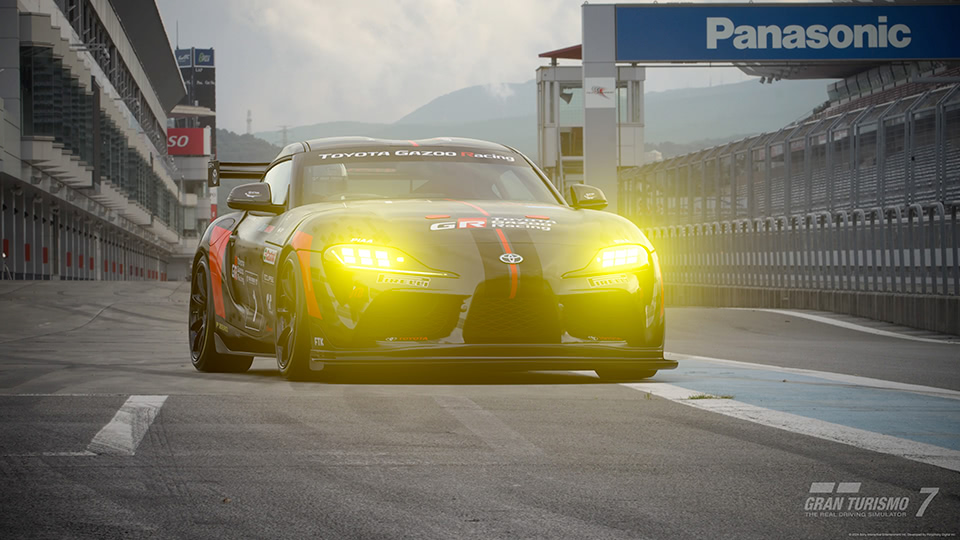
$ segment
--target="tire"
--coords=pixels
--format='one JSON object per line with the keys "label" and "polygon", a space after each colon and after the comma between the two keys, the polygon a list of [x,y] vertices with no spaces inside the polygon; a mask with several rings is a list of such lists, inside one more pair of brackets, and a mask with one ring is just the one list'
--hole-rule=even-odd
{"label": "tire", "polygon": [[276,339],[275,343],[277,364],[280,372],[287,380],[307,380],[312,378],[309,362],[311,336],[309,330],[300,264],[296,254],[291,251],[282,262],[276,288]]}
{"label": "tire", "polygon": [[657,370],[652,370],[639,368],[619,367],[611,367],[607,368],[600,368],[595,370],[599,378],[606,381],[626,382],[633,381],[637,381],[650,378],[656,375]]}
{"label": "tire", "polygon": [[201,258],[194,267],[189,306],[188,329],[188,338],[193,366],[200,372],[237,373],[247,372],[254,358],[250,356],[220,354],[216,350],[214,334],[215,330],[215,315],[210,295],[211,285],[207,263]]}

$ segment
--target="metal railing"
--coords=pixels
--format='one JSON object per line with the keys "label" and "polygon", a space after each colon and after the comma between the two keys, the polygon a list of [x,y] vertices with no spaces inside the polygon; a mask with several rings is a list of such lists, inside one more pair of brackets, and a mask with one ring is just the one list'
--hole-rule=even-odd
{"label": "metal railing", "polygon": [[769,133],[622,171],[619,183],[618,211],[642,227],[680,225],[796,215],[898,205],[944,203],[960,199],[960,85],[951,85],[828,117],[815,118]]}
{"label": "metal railing", "polygon": [[960,201],[950,203],[914,204],[839,211],[822,211],[793,215],[645,228],[645,232],[659,252],[665,279],[668,283],[724,286],[882,292],[903,294],[960,295],[960,222],[958,216]]}

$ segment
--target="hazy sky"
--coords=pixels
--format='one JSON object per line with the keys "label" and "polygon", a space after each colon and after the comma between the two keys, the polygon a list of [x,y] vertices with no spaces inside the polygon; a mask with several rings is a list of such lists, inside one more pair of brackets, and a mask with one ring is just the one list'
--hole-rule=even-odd
{"label": "hazy sky", "polygon": [[[492,92],[500,90],[492,83],[523,82],[534,78],[536,67],[547,63],[538,53],[581,43],[581,0],[157,0],[171,43],[176,45],[178,21],[180,47],[212,47],[216,48],[218,126],[242,133],[246,129],[246,110],[253,110],[253,131],[272,131],[284,124],[292,126],[339,120],[392,122],[438,96],[472,85],[489,84]],[[683,68],[648,69],[647,91],[733,82],[748,79],[738,70],[730,68]]]}

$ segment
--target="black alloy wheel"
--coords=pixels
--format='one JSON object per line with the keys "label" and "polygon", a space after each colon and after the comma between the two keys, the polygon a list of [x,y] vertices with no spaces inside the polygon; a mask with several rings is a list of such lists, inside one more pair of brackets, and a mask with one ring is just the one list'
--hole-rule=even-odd
{"label": "black alloy wheel", "polygon": [[289,380],[304,380],[310,378],[311,373],[309,367],[310,339],[306,318],[305,301],[301,284],[302,280],[298,259],[296,253],[290,253],[284,260],[277,283],[276,316],[276,356],[279,372]]}
{"label": "black alloy wheel", "polygon": [[203,266],[197,265],[192,282],[189,309],[189,320],[188,324],[191,355],[194,365],[197,363],[197,359],[201,357],[207,340],[207,326],[208,294],[206,272]]}
{"label": "black alloy wheel", "polygon": [[200,259],[195,266],[191,286],[188,322],[188,336],[192,363],[198,371],[206,372],[239,373],[247,371],[253,362],[253,356],[221,354],[217,352],[214,333],[214,313],[210,295],[210,282],[208,268],[204,260]]}

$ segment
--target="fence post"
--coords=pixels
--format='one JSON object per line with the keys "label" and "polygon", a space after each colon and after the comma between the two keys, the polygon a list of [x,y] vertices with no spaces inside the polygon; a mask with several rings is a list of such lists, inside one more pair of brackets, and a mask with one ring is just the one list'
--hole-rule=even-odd
{"label": "fence post", "polygon": [[[884,259],[885,241],[883,211],[881,207],[874,207],[868,211],[871,223],[871,241],[873,248],[871,251],[871,256],[873,268],[873,286],[872,290],[876,292],[886,290],[885,281],[881,284],[881,269],[884,265]],[[877,230],[878,227],[877,220],[879,220],[879,227],[880,231],[879,236]]]}
{"label": "fence post", "polygon": [[[946,244],[945,213],[943,204],[939,201],[929,206],[930,212],[930,220],[929,224],[930,232],[930,242],[932,277],[932,293],[937,294],[939,289],[937,284],[938,280],[937,274],[939,274],[942,285],[942,292],[944,295],[948,294],[946,267]],[[939,216],[940,220],[939,235],[940,257],[940,263],[938,266],[936,259],[936,243],[934,240],[935,229],[934,224],[935,221],[934,216],[935,211]]]}
{"label": "fence post", "polygon": [[[907,218],[909,226],[909,232],[910,236],[909,241],[910,246],[908,259],[910,267],[911,287],[911,293],[917,293],[916,270],[914,260],[915,238],[913,217],[916,212],[922,225],[923,213],[922,208],[919,204],[915,203],[907,206]],[[922,230],[920,235],[922,238]],[[922,249],[920,253],[922,257]]]}

